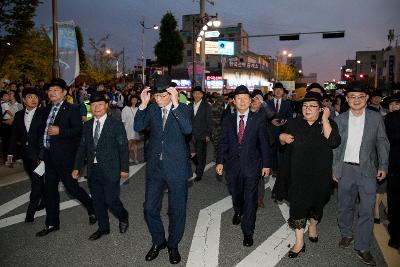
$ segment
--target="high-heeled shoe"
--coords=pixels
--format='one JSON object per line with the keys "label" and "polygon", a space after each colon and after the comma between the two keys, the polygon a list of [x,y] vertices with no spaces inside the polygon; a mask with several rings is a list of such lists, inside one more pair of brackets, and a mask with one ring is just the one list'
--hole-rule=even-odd
{"label": "high-heeled shoe", "polygon": [[306,245],[305,242],[302,248],[299,252],[295,252],[291,250],[289,251],[288,256],[290,258],[296,258],[302,251],[304,254],[306,246]]}
{"label": "high-heeled shoe", "polygon": [[309,236],[308,238],[311,242],[316,243],[318,242],[318,236],[314,237]]}

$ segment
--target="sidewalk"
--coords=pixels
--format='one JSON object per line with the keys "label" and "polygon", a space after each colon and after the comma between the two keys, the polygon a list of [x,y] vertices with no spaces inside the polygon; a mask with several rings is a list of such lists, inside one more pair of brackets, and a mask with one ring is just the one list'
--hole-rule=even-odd
{"label": "sidewalk", "polygon": [[26,173],[24,172],[22,164],[18,163],[14,163],[13,168],[11,168],[8,166],[4,165],[0,165],[0,187],[6,186],[9,185],[29,179]]}

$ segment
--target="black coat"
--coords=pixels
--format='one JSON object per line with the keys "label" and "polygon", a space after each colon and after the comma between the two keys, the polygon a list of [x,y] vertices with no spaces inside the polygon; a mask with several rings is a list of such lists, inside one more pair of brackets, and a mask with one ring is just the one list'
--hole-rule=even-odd
{"label": "black coat", "polygon": [[395,173],[400,174],[400,165],[399,161],[400,157],[400,111],[395,111],[389,113],[385,116],[384,121],[388,138],[390,143],[389,164],[389,173]]}
{"label": "black coat", "polygon": [[22,157],[34,161],[39,161],[39,154],[43,137],[42,124],[43,123],[44,111],[43,109],[38,107],[35,112],[33,116],[29,130],[29,132],[26,131],[25,123],[24,120],[26,109],[21,110],[16,113],[13,121],[11,134],[10,143],[8,154],[15,156],[17,151],[17,144],[21,145],[22,149]]}
{"label": "black coat", "polygon": [[196,115],[194,115],[194,103],[189,104],[191,108],[192,124],[192,134],[195,138],[200,139],[202,139],[206,137],[210,137],[211,139],[212,131],[212,117],[211,106],[204,100],[202,100],[198,109]]}

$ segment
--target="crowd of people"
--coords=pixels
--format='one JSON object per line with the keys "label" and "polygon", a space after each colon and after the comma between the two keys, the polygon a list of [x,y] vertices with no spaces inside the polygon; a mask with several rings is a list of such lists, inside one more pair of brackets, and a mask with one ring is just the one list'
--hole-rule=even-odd
{"label": "crowd of people", "polygon": [[[265,94],[256,88],[251,92],[243,84],[228,94],[207,93],[199,86],[192,89],[190,98],[166,77],[161,77],[151,89],[128,83],[123,89],[115,85],[81,86],[68,86],[63,79],[53,79],[48,85],[41,81],[34,85],[1,84],[1,130],[3,163],[11,166],[18,159],[22,159],[23,165],[31,180],[31,194],[25,222],[33,222],[35,211],[46,208],[46,227],[35,235],[42,237],[60,229],[58,184],[61,180],[69,195],[79,200],[87,210],[90,224],[98,223],[98,230],[90,236],[89,240],[97,240],[110,232],[108,210],[119,219],[119,233],[125,233],[129,227],[129,214],[120,199],[120,179],[129,179],[129,163],[137,164],[141,160],[138,143],[144,140],[144,158],[146,162],[146,195],[144,205],[144,217],[152,238],[152,245],[145,258],[147,262],[154,260],[162,249],[168,248],[170,263],[177,264],[181,259],[178,246],[185,229],[188,180],[192,175],[191,164],[195,164],[195,182],[202,181],[206,163],[208,143],[212,143],[218,179],[225,175],[234,210],[232,224],[241,225],[244,246],[252,246],[257,209],[264,207],[265,179],[270,176],[277,179],[271,196],[278,201],[286,200],[290,205],[288,225],[294,230],[296,242],[287,255],[293,259],[305,250],[304,232],[308,223],[308,239],[315,244],[319,237],[317,226],[323,216],[323,210],[337,183],[338,213],[338,226],[342,237],[338,247],[348,248],[354,240],[354,248],[363,262],[370,265],[376,264],[370,251],[373,225],[380,222],[380,206],[383,202],[389,221],[390,247],[400,249],[399,153],[400,149],[400,87],[384,98],[381,91],[368,89],[362,82],[355,81],[348,84],[346,90],[327,93],[319,83],[310,83],[302,100],[294,101],[280,82],[275,83],[272,91]],[[169,217],[168,240],[160,217],[161,203],[165,188],[168,188]],[[91,197],[77,182],[84,171],[87,175]],[[356,206],[358,211],[357,222],[353,223]],[[44,169],[44,175],[37,170]]]}

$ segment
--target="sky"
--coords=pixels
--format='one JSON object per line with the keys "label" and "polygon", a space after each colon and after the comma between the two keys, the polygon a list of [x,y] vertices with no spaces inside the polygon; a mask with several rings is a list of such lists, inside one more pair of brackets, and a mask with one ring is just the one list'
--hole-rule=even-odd
{"label": "sky", "polygon": [[[206,4],[206,12],[211,15],[217,14],[223,25],[235,25],[240,22],[249,35],[264,34],[280,34],[302,32],[345,30],[345,38],[335,39],[322,39],[321,35],[301,35],[299,41],[279,41],[278,37],[249,38],[250,50],[255,53],[276,56],[279,51],[288,50],[295,56],[302,56],[303,74],[318,72],[318,81],[322,82],[340,78],[340,67],[345,64],[345,59],[355,59],[355,51],[380,50],[388,46],[387,34],[389,29],[395,29],[395,35],[400,35],[400,0],[214,0],[215,4]],[[59,21],[68,21],[73,20],[81,29],[84,37],[86,53],[91,53],[87,45],[89,38],[99,39],[111,33],[108,43],[110,48],[116,51],[125,50],[127,69],[131,69],[141,55],[141,27],[139,22],[144,19],[146,28],[159,23],[163,15],[168,11],[172,12],[181,28],[182,15],[199,13],[199,1],[188,0],[58,0],[59,8]],[[35,20],[36,25],[51,26],[51,0],[44,0],[37,10]],[[159,38],[157,31],[151,29],[145,31],[145,58],[154,58],[154,46]]]}

